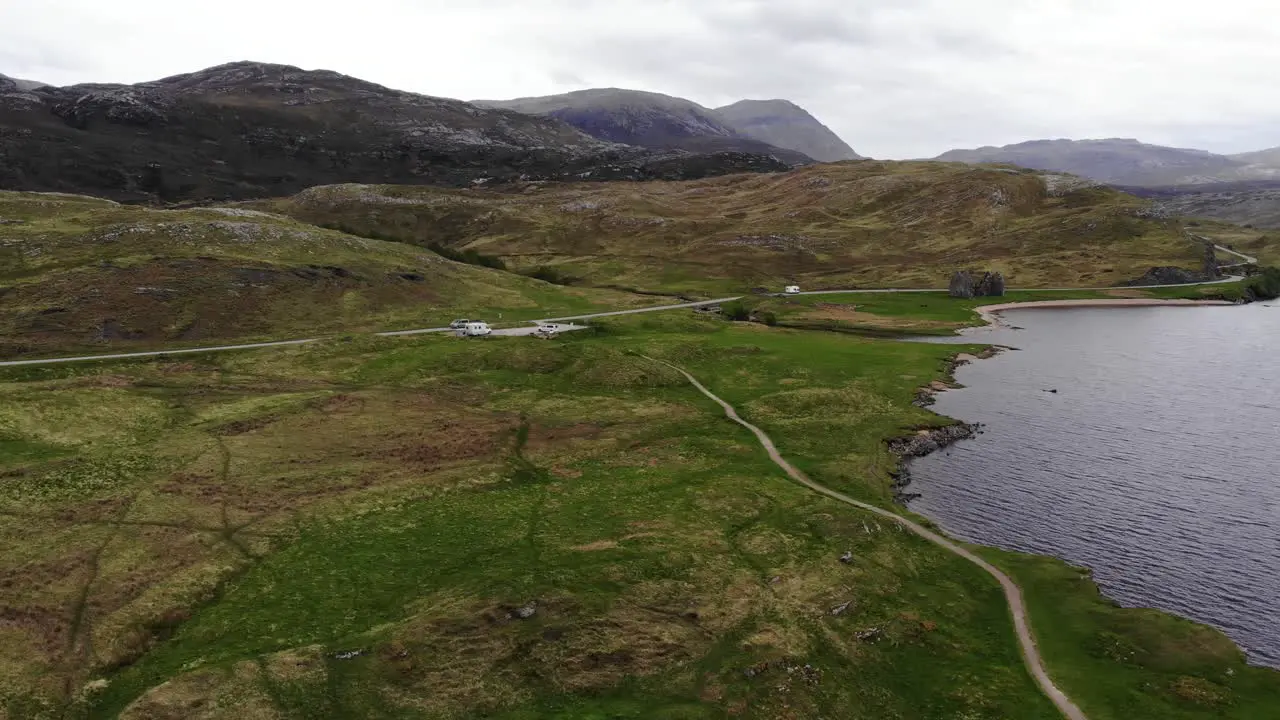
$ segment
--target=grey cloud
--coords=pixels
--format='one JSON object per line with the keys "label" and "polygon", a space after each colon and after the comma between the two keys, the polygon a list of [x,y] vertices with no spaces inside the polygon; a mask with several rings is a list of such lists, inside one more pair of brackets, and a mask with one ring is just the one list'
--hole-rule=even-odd
{"label": "grey cloud", "polygon": [[810,1],[784,4],[765,2],[731,3],[707,3],[701,10],[708,26],[722,30],[721,36],[765,38],[780,43],[810,43],[867,44],[873,42],[876,34],[873,26],[865,22],[865,14],[854,10],[832,11],[831,3]]}
{"label": "grey cloud", "polygon": [[959,146],[997,145],[1041,137],[1119,136],[1233,152],[1280,145],[1280,97],[1270,92],[1274,67],[1280,65],[1280,26],[1261,20],[1275,16],[1273,0],[1234,0],[1172,5],[1162,0],[1059,0],[1043,3],[1012,3],[1007,0],[666,0],[363,0],[355,16],[321,0],[307,15],[262,0],[224,0],[216,7],[193,6],[179,23],[165,0],[48,0],[20,3],[0,3],[0,73],[52,82],[135,81],[169,75],[232,59],[257,59],[333,69],[403,89],[456,97],[514,98],[598,86],[630,87],[679,95],[711,107],[744,98],[789,98],[810,110],[861,152],[880,157],[923,157]]}

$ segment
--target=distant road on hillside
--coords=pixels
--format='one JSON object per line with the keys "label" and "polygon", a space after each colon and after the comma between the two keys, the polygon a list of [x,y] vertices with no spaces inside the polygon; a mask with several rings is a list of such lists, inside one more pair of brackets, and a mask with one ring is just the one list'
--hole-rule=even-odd
{"label": "distant road on hillside", "polygon": [[[77,362],[118,360],[177,355],[200,354],[227,351],[304,345],[321,341],[325,338],[308,338],[265,342],[152,351],[76,356],[22,360],[0,361],[0,367],[38,366]],[[525,328],[496,329],[493,334],[503,336],[532,335],[536,330],[536,324],[545,322],[572,323],[565,330],[577,330],[583,327],[571,325],[576,321],[670,310],[687,309],[724,303],[739,299],[745,296],[735,296],[708,300],[668,305],[587,314],[534,321],[534,326]],[[846,289],[803,292],[799,295],[942,292],[946,289]],[[394,337],[450,332],[448,327],[428,328],[374,333],[375,336]],[[1125,289],[1147,289],[1224,283],[1242,279],[1238,275],[1215,281],[1177,285],[1157,285],[1130,287]],[[1022,291],[1108,290],[1117,288],[1033,288]],[[1221,247],[1224,252],[1240,256],[1253,263],[1257,260]]]}

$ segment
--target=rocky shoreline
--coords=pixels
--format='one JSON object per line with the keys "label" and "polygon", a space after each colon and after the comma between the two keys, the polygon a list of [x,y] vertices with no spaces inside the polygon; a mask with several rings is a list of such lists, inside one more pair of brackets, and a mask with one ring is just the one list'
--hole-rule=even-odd
{"label": "rocky shoreline", "polygon": [[892,480],[891,487],[895,502],[904,506],[920,494],[905,492],[911,481],[909,459],[923,457],[943,449],[961,440],[972,438],[983,432],[981,423],[969,423],[959,422],[952,425],[920,429],[915,434],[892,439],[887,442],[889,451],[898,458],[898,467],[890,473]]}
{"label": "rocky shoreline", "polygon": [[[920,495],[906,492],[911,480],[909,459],[923,457],[943,449],[961,440],[972,438],[982,433],[982,424],[958,421],[953,424],[939,427],[919,427],[913,434],[896,437],[887,441],[888,451],[898,458],[897,468],[891,472],[892,482],[891,486],[895,502],[904,505]],[[943,377],[953,378],[955,369],[976,360],[989,358],[1007,349],[999,346],[990,346],[978,354],[960,353],[949,360]],[[913,403],[918,407],[926,408],[934,404],[936,394],[960,386],[939,380],[917,390]]]}

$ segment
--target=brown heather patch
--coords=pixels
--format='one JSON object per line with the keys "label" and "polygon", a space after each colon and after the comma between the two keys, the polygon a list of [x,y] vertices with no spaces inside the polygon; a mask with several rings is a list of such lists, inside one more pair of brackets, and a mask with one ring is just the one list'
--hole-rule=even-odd
{"label": "brown heather patch", "polygon": [[881,315],[856,310],[856,306],[826,303],[817,303],[814,308],[793,317],[801,321],[827,321],[884,328],[910,329],[921,330],[953,327],[954,323],[921,319],[908,316]]}
{"label": "brown heather patch", "polygon": [[230,668],[223,668],[200,670],[182,675],[149,690],[121,713],[120,720],[225,720],[232,717],[238,720],[283,720],[283,716],[275,709],[262,687],[261,671],[254,662],[243,661]]}
{"label": "brown heather patch", "polygon": [[265,659],[264,668],[267,675],[272,681],[285,683],[298,682],[321,683],[327,674],[324,656],[324,648],[319,645],[280,652],[269,656]]}
{"label": "brown heather patch", "polygon": [[1185,703],[1203,707],[1212,707],[1224,705],[1230,700],[1231,694],[1229,689],[1199,677],[1181,676],[1171,683],[1169,689],[1173,696]]}
{"label": "brown heather patch", "polygon": [[574,546],[569,549],[582,552],[600,551],[617,548],[619,543],[613,540],[600,540],[589,543]]}

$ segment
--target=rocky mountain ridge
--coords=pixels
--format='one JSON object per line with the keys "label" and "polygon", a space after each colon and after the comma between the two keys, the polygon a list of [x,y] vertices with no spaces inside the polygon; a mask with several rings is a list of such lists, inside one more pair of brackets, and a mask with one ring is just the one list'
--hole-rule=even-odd
{"label": "rocky mountain ridge", "polygon": [[768,155],[714,147],[705,152],[656,151],[599,140],[555,119],[395,90],[334,72],[252,62],[239,62],[134,85],[94,84],[21,90],[12,80],[0,88],[0,188],[87,193],[124,201],[234,199],[289,194],[315,185],[343,182],[390,182],[464,186],[517,179],[688,179],[735,172],[778,171],[789,165]]}
{"label": "rocky mountain ridge", "polygon": [[801,152],[819,162],[833,162],[863,158],[834,132],[803,108],[788,100],[782,99],[766,100],[744,100],[714,109],[716,113],[741,132],[752,138],[777,146]]}
{"label": "rocky mountain ridge", "polygon": [[480,100],[477,104],[558,118],[597,138],[657,149],[672,148],[690,150],[724,149],[771,154],[794,165],[860,158],[838,136],[803,109],[786,100],[744,101],[716,109],[708,108],[686,99],[657,93],[617,88],[595,88],[556,95],[505,100]]}

